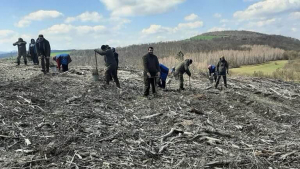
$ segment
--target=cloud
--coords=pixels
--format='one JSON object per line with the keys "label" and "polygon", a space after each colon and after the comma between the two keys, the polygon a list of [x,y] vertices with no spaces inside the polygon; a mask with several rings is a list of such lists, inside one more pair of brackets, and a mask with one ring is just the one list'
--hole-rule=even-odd
{"label": "cloud", "polygon": [[193,13],[189,15],[184,18],[186,21],[192,21],[197,19],[198,17],[198,15],[197,15]]}
{"label": "cloud", "polygon": [[167,0],[100,0],[106,7],[111,13],[112,16],[137,16],[150,15],[162,13],[166,12],[175,7],[181,3],[185,2],[187,0],[171,0],[173,1]]}
{"label": "cloud", "polygon": [[164,27],[160,25],[150,25],[150,27],[142,30],[142,33],[145,34],[152,34],[163,33],[172,31],[172,29],[167,27]]}
{"label": "cloud", "polygon": [[3,38],[8,37],[15,33],[14,31],[10,30],[0,30],[0,37]]}
{"label": "cloud", "polygon": [[172,27],[164,27],[160,25],[150,25],[150,27],[142,30],[141,33],[148,35],[152,34],[167,33],[175,33],[179,31],[185,31],[202,27],[203,26],[203,22],[201,21],[194,21],[196,22],[180,23],[175,27],[171,28]]}
{"label": "cloud", "polygon": [[82,22],[90,22],[88,21],[95,22],[100,22],[103,18],[104,17],[97,12],[87,12],[89,11],[85,12],[75,17],[69,17],[64,21],[67,23],[69,23],[79,20]]}
{"label": "cloud", "polygon": [[107,29],[106,28],[106,27],[101,25],[93,26],[84,26],[86,25],[80,26],[75,26],[68,24],[57,24],[59,25],[54,25],[47,29],[42,30],[39,32],[40,34],[49,35],[66,34],[72,35],[75,33],[78,35],[83,35],[91,33],[105,33]]}
{"label": "cloud", "polygon": [[292,28],[290,29],[294,32],[297,32],[298,29],[296,28]]}
{"label": "cloud", "polygon": [[300,12],[294,12],[290,14],[290,18],[295,19],[300,19]]}
{"label": "cloud", "polygon": [[177,27],[177,29],[193,29],[198,28],[203,26],[203,22],[201,21],[194,21],[196,22],[183,23],[179,23]]}
{"label": "cloud", "polygon": [[216,18],[221,18],[223,16],[221,14],[217,13],[215,13],[214,16]]}
{"label": "cloud", "polygon": [[273,15],[278,14],[289,11],[295,11],[300,10],[300,1],[298,0],[265,0],[252,4],[254,5],[250,5],[247,9],[243,11],[239,11],[235,12],[233,16],[238,19],[243,20],[256,19],[260,18],[273,17]]}
{"label": "cloud", "polygon": [[277,18],[271,18],[273,19],[269,19],[256,22],[250,22],[248,25],[251,27],[261,27],[274,24],[275,23],[279,23],[281,19]]}
{"label": "cloud", "polygon": [[212,32],[219,31],[229,30],[229,28],[221,27],[214,27],[210,29],[209,28],[208,32]]}
{"label": "cloud", "polygon": [[17,23],[16,24],[17,27],[25,27],[30,25],[32,21],[40,21],[46,19],[52,18],[56,18],[62,16],[63,14],[57,11],[53,10],[48,11],[42,10],[38,10],[40,11],[33,12],[25,16]]}
{"label": "cloud", "polygon": [[131,20],[118,17],[112,17],[108,20],[113,24],[114,24],[114,25],[112,29],[116,31],[117,30],[119,30],[125,28],[127,27],[124,25],[131,23]]}

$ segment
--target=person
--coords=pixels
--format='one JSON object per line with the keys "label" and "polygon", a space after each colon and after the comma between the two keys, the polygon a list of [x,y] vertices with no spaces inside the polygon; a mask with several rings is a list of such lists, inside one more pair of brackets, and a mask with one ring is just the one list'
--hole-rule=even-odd
{"label": "person", "polygon": [[216,83],[217,77],[216,66],[214,65],[208,65],[208,75],[210,80],[211,78],[211,83],[214,81],[212,80],[213,78]]}
{"label": "person", "polygon": [[36,45],[36,44],[34,39],[31,39],[31,43],[29,45],[29,50],[28,52],[30,57],[31,55],[31,57],[33,61],[34,65],[39,65],[39,62],[37,54]]}
{"label": "person", "polygon": [[182,51],[178,52],[178,53],[176,57],[179,61],[183,61],[184,59],[184,55]]}
{"label": "person", "polygon": [[153,54],[153,47],[148,47],[148,53],[142,57],[143,65],[144,69],[143,73],[144,79],[144,95],[142,96],[146,97],[149,95],[150,85],[151,83],[152,88],[152,92],[155,96],[156,92],[155,89],[156,77],[160,77],[160,69],[159,62],[157,56]]}
{"label": "person", "polygon": [[225,56],[221,57],[219,63],[218,61],[217,68],[218,76],[217,81],[215,85],[215,87],[216,89],[218,85],[220,80],[221,76],[223,76],[224,84],[224,85],[227,89],[227,87],[226,72],[228,75],[228,70],[229,68],[228,63],[225,59],[224,57]]}
{"label": "person", "polygon": [[113,54],[114,52],[114,57],[117,63],[117,71],[118,69],[119,61],[118,56],[118,54],[115,50],[115,48],[112,48]]}
{"label": "person", "polygon": [[20,65],[20,59],[22,55],[23,57],[25,66],[26,65],[27,65],[26,50],[26,44],[28,43],[21,38],[18,38],[18,41],[14,43],[13,42],[13,46],[17,46],[18,48],[18,54],[17,61],[17,65]]}
{"label": "person", "polygon": [[174,75],[177,80],[179,77],[180,82],[179,86],[179,90],[184,90],[183,83],[184,82],[183,75],[185,73],[190,77],[191,75],[191,71],[190,73],[189,67],[192,63],[193,62],[192,59],[187,59],[181,63],[175,68],[175,72]]}
{"label": "person", "polygon": [[[114,54],[114,57],[117,63],[116,72],[117,74],[118,72],[118,66],[119,62],[118,57],[118,53],[115,52],[115,48],[111,47],[113,48],[111,48]],[[113,80],[112,75],[110,77],[110,81]],[[107,44],[107,46],[108,46],[108,45]]]}
{"label": "person", "polygon": [[159,65],[160,67],[160,79],[158,84],[159,86],[160,87],[164,89],[165,89],[166,85],[166,80],[169,72],[169,68],[164,65],[160,63]]}
{"label": "person", "polygon": [[[49,73],[50,60],[51,48],[49,41],[45,39],[43,35],[41,33],[38,37],[38,39],[36,41],[36,47],[38,56],[41,58],[42,72],[44,72],[44,74]],[[45,66],[45,62],[46,60],[46,64]]]}
{"label": "person", "polygon": [[120,88],[120,84],[118,79],[116,71],[117,69],[117,63],[114,57],[114,54],[111,48],[107,45],[102,45],[101,48],[101,50],[97,49],[93,50],[97,53],[104,56],[105,66],[107,67],[106,69],[105,76],[106,80],[106,84],[108,85],[110,80],[110,76],[112,76],[115,82],[117,87]]}
{"label": "person", "polygon": [[63,53],[64,54],[60,54],[53,57],[53,60],[57,62],[57,66],[60,71],[62,66],[62,71],[65,72],[69,70],[68,67],[69,63],[73,62],[72,61],[72,60],[69,54]]}

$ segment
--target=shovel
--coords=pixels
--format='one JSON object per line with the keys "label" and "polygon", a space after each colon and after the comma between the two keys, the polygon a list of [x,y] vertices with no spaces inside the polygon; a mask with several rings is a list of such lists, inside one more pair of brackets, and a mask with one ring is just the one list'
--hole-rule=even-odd
{"label": "shovel", "polygon": [[96,53],[95,51],[95,55],[96,67],[96,71],[98,72],[97,59]]}
{"label": "shovel", "polygon": [[190,75],[189,77],[189,88],[191,91],[191,86],[190,79]]}

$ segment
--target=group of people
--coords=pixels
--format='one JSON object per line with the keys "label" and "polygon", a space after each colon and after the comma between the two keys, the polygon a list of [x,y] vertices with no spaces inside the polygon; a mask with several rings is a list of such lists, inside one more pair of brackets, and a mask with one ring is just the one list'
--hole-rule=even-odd
{"label": "group of people", "polygon": [[[152,92],[155,96],[156,92],[156,87],[157,85],[165,90],[167,77],[169,74],[169,72],[172,73],[175,79],[179,80],[179,90],[185,90],[184,85],[184,80],[183,75],[186,73],[190,78],[191,74],[189,67],[194,61],[191,59],[187,59],[182,62],[175,67],[171,69],[171,72],[170,72],[169,68],[164,65],[160,63],[157,56],[153,54],[154,48],[149,46],[148,53],[142,57],[143,66],[144,70],[143,72],[144,86],[144,91],[143,95],[146,97],[148,96],[150,91],[150,87],[152,88]],[[118,88],[120,85],[117,74],[118,68],[118,55],[114,48],[109,47],[109,45],[102,45],[100,49],[95,49],[94,51],[99,54],[104,56],[104,59],[106,67],[105,76],[107,86],[113,78]],[[211,65],[208,67],[209,71],[209,76],[215,76],[216,86],[217,88],[221,76],[223,76],[225,87],[227,87],[226,78],[226,71],[228,74],[228,64],[224,57],[222,57],[219,62],[217,66]]]}
{"label": "group of people", "polygon": [[208,75],[211,81],[211,82],[215,81],[215,87],[216,89],[222,76],[224,81],[224,85],[227,89],[227,81],[226,74],[228,74],[229,67],[228,64],[223,55],[223,57],[221,57],[217,65],[218,66],[213,65],[209,65],[208,68]]}
{"label": "group of people", "polygon": [[[17,42],[13,43],[13,45],[18,47],[18,51],[17,64],[19,67],[21,58],[22,56],[24,60],[24,64],[27,65],[27,56],[31,58],[33,62],[34,65],[39,65],[39,57],[41,60],[42,72],[44,72],[44,74],[49,73],[50,61],[51,47],[49,41],[46,39],[44,37],[41,33],[36,40],[32,39],[31,38],[31,42],[28,47],[28,54],[26,51],[26,44],[28,43],[21,38],[19,38]],[[53,57],[53,59],[57,62],[57,66],[60,71],[62,66],[62,71],[68,71],[68,64],[72,61],[69,54],[60,54]]]}
{"label": "group of people", "polygon": [[[167,77],[169,74],[169,68],[159,62],[157,56],[153,54],[154,48],[149,46],[148,53],[142,57],[144,72],[143,70],[144,82],[144,96],[149,96],[150,86],[152,87],[152,93],[155,94],[156,92],[156,85],[157,85],[165,90]],[[49,73],[49,69],[51,48],[49,41],[45,39],[43,35],[39,35],[37,40],[31,39],[29,46],[28,56],[32,58],[34,65],[39,65],[39,57],[41,60],[42,72]],[[113,79],[117,87],[120,88],[120,84],[118,78],[117,72],[119,63],[118,54],[115,50],[115,48],[111,48],[109,45],[102,45],[100,49],[95,49],[94,51],[99,54],[104,56],[104,58],[106,69],[105,73],[106,85]],[[223,56],[218,63],[217,66],[213,65],[208,65],[208,75],[210,79],[214,79],[215,83],[215,89],[218,85],[222,75],[224,82],[224,86],[227,87],[226,73],[228,75],[228,63]],[[187,59],[171,69],[171,73],[174,75],[175,79],[180,81],[179,84],[179,90],[184,90],[184,80],[183,75],[186,73],[190,78],[191,74],[189,67],[193,62],[193,59]],[[68,66],[72,61],[72,60],[69,54],[60,54],[53,57],[53,60],[56,61],[58,69],[64,72],[69,70]],[[13,44],[14,46],[18,46],[18,51],[17,64],[20,65],[20,60],[23,55],[24,63],[27,66],[26,49],[26,41],[19,37],[18,41]],[[180,50],[179,56],[183,59],[183,54]]]}

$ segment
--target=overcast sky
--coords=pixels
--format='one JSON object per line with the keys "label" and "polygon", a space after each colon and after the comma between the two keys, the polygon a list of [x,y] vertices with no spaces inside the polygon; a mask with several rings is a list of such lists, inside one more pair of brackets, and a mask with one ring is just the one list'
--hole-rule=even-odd
{"label": "overcast sky", "polygon": [[205,32],[227,30],[247,30],[270,34],[278,34],[295,38],[300,39],[300,0],[26,0],[0,0],[1,7],[0,14],[0,51],[10,51],[18,49],[12,45],[20,36],[29,43],[31,38],[36,39],[40,33],[50,42],[52,49],[91,49],[100,47],[103,44],[108,44],[115,47],[136,44],[154,42],[185,39]]}

